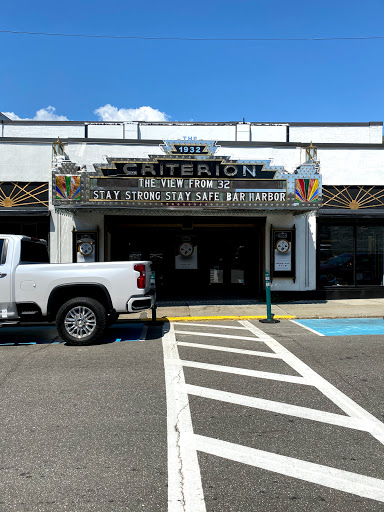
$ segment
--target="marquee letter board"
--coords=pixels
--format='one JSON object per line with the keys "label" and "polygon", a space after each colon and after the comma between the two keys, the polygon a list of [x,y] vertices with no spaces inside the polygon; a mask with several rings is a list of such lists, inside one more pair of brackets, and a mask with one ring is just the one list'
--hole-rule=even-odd
{"label": "marquee letter board", "polygon": [[277,228],[271,227],[271,278],[276,277],[291,277],[294,281],[296,277],[295,252],[295,234],[296,232],[295,227],[291,228]]}

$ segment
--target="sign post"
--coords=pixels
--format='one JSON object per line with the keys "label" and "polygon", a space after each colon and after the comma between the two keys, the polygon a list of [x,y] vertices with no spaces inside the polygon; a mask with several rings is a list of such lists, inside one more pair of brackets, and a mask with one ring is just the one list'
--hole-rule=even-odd
{"label": "sign post", "polygon": [[279,323],[280,321],[273,318],[274,316],[271,312],[271,294],[270,285],[271,287],[270,279],[270,275],[269,270],[265,269],[265,279],[266,297],[267,313],[267,317],[268,318],[259,320],[259,322],[264,323]]}
{"label": "sign post", "polygon": [[[152,320],[152,325],[157,325],[157,319],[156,315],[157,311],[157,306],[156,295],[155,298],[155,302],[151,309],[152,317],[151,322]],[[155,290],[155,285],[156,287],[155,280],[155,271],[151,271],[151,288]]]}

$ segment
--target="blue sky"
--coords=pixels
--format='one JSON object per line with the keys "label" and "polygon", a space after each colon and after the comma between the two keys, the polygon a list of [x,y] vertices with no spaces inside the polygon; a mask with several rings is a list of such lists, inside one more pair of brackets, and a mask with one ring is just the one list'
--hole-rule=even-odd
{"label": "blue sky", "polygon": [[[383,67],[384,39],[351,41],[194,41],[138,40],[55,37],[0,33],[1,62],[0,111],[13,113],[21,118],[54,118],[61,115],[71,120],[158,119],[165,118],[176,121],[285,121],[382,121],[384,117]],[[16,2],[0,2],[0,30],[79,34],[166,37],[227,38],[288,38],[384,36],[384,0],[324,0],[320,2],[302,1],[256,0],[188,2],[128,1],[69,0],[62,2],[20,0]]]}

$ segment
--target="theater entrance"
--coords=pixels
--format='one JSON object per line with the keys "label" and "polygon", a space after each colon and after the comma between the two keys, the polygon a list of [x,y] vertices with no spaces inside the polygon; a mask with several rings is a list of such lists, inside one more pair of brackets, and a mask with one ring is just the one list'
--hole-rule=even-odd
{"label": "theater entrance", "polygon": [[113,261],[136,260],[147,259],[152,261],[152,268],[155,273],[158,300],[240,299],[247,298],[258,298],[262,287],[265,218],[224,219],[220,218],[189,218],[157,219],[152,218],[140,219],[117,216],[105,217],[106,249],[106,260]]}

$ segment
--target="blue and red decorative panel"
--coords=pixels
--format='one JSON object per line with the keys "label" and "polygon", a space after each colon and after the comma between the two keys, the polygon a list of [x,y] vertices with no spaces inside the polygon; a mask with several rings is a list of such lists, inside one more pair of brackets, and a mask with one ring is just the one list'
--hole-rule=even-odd
{"label": "blue and red decorative panel", "polygon": [[302,202],[316,202],[318,199],[319,186],[318,179],[302,179],[295,179],[295,201]]}
{"label": "blue and red decorative panel", "polygon": [[75,200],[80,200],[80,182],[81,176],[66,176],[56,176],[56,199]]}

